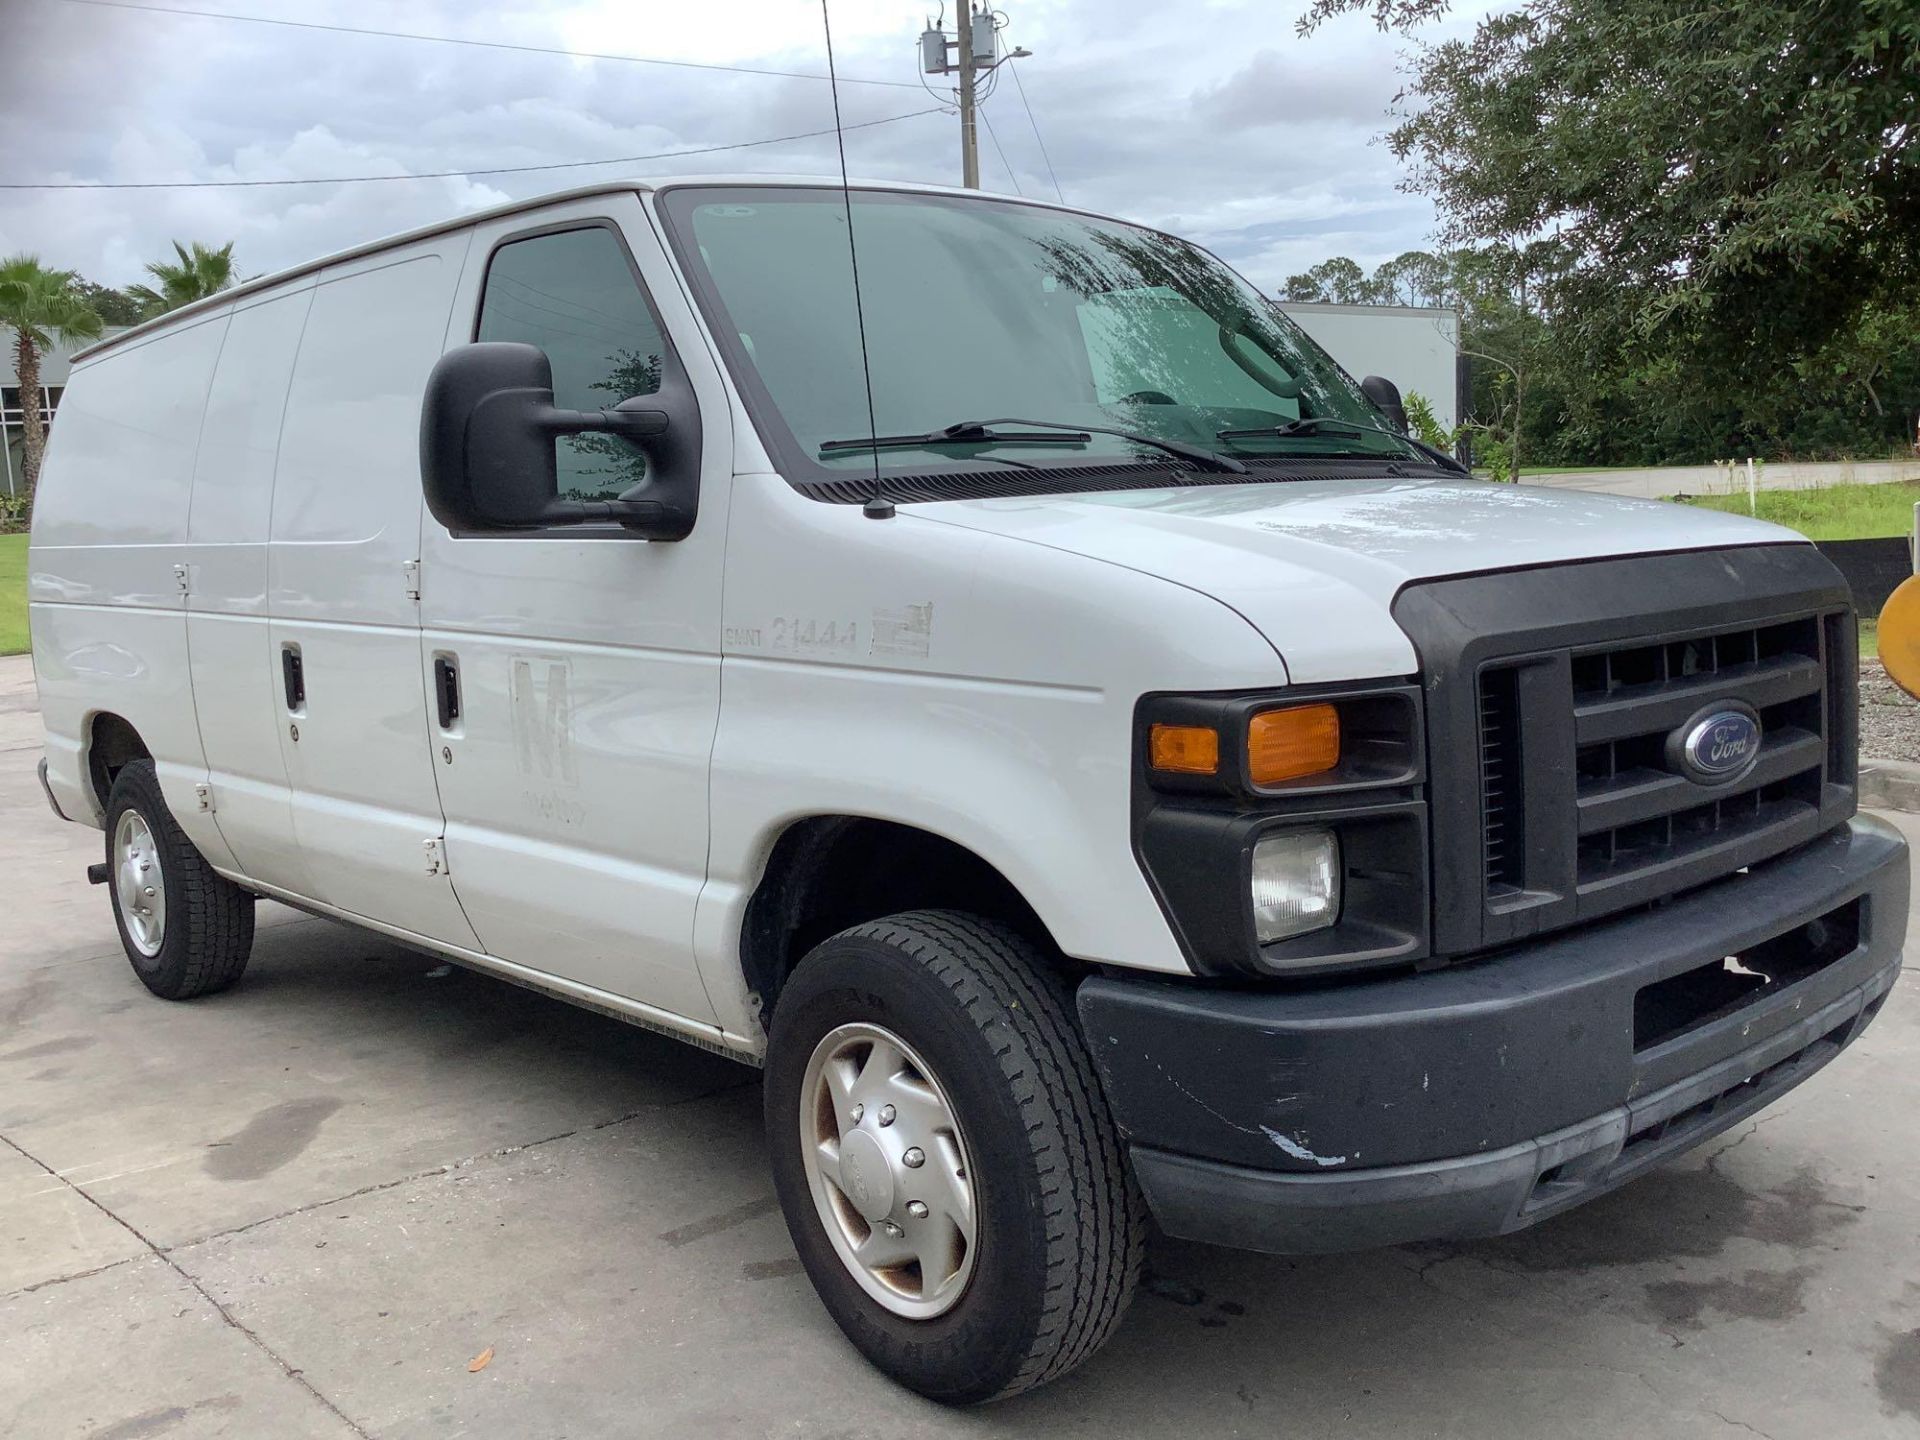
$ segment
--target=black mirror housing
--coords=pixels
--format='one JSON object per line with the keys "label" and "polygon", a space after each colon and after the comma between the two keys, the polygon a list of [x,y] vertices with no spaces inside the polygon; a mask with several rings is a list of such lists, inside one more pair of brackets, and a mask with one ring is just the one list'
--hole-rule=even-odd
{"label": "black mirror housing", "polygon": [[1361,381],[1360,388],[1364,396],[1378,408],[1394,427],[1403,433],[1409,432],[1409,422],[1401,395],[1397,387],[1392,381],[1377,375],[1369,375]]}
{"label": "black mirror housing", "polygon": [[[555,408],[550,363],[539,347],[519,342],[478,342],[448,352],[435,364],[422,398],[421,473],[427,506],[437,521],[455,531],[513,531],[613,521],[658,540],[677,540],[690,533],[697,510],[700,436],[697,404],[683,377],[664,378],[660,393],[631,399],[609,410],[573,411]],[[559,498],[555,442],[565,435],[601,432],[627,440],[649,453],[650,478],[613,501],[576,501]]]}

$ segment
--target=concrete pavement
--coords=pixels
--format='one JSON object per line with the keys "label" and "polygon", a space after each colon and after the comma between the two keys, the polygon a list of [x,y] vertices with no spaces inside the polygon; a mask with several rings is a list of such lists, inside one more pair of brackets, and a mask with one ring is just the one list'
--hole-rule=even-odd
{"label": "concrete pavement", "polygon": [[252,969],[234,992],[181,1006],[150,999],[121,956],[103,893],[83,881],[100,837],[49,815],[33,777],[38,732],[23,660],[0,661],[0,852],[9,886],[0,942],[0,1434],[13,1440],[465,1436],[539,1440],[601,1436],[1183,1436],[1764,1437],[1786,1440],[1920,1436],[1920,983],[1910,973],[1862,1043],[1753,1124],[1589,1207],[1509,1240],[1289,1261],[1157,1241],[1149,1279],[1118,1339],[1089,1366],[1051,1389],[990,1409],[950,1413],[892,1388],[844,1343],[800,1276],[765,1174],[753,1071],[278,907],[264,906]]}

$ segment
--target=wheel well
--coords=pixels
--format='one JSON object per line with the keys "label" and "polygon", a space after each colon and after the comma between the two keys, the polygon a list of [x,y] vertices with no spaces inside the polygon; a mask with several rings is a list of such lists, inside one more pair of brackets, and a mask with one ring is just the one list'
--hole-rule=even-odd
{"label": "wheel well", "polygon": [[89,728],[87,751],[88,774],[101,810],[104,814],[114,777],[129,761],[152,758],[150,752],[133,726],[117,715],[103,711],[94,717]]}
{"label": "wheel well", "polygon": [[833,934],[866,921],[912,909],[939,908],[956,909],[1003,922],[1036,943],[1047,955],[1059,954],[1043,922],[1017,889],[991,864],[959,844],[926,831],[888,821],[834,815],[795,822],[776,842],[764,875],[747,908],[742,937],[742,964],[748,988],[758,998],[762,1024],[770,1017],[786,978],[810,950]]}

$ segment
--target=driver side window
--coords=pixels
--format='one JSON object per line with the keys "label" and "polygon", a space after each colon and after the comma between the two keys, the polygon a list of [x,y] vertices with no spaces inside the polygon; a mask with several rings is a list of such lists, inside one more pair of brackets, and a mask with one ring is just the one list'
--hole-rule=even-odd
{"label": "driver side window", "polygon": [[[490,258],[475,338],[480,341],[519,341],[540,347],[551,363],[556,406],[571,409],[600,410],[658,390],[666,344],[619,236],[607,226],[593,225],[503,243]],[[646,478],[646,457],[625,442],[608,435],[565,436],[557,442],[558,491],[562,499],[611,500]]]}

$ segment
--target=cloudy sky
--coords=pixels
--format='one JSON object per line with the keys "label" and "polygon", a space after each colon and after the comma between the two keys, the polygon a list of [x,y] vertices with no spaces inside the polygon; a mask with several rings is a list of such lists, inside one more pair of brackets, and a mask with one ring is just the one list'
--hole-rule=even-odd
{"label": "cloudy sky", "polygon": [[[833,123],[828,86],[816,80],[361,36],[165,13],[73,0],[0,0],[0,133],[8,134],[0,181],[194,181],[413,174],[642,155],[815,131]],[[1011,40],[1037,52],[1019,71],[1067,201],[1164,226],[1208,243],[1265,288],[1333,253],[1372,263],[1427,242],[1434,220],[1426,201],[1397,192],[1398,167],[1378,138],[1399,82],[1401,42],[1350,16],[1301,41],[1291,27],[1306,0],[1004,0]],[[174,240],[234,241],[241,274],[252,275],[465,210],[622,174],[832,172],[831,136],[698,156],[526,174],[257,188],[149,190],[0,190],[0,255],[24,250],[106,284],[128,284]],[[155,5],[678,61],[824,74],[818,5],[809,0],[387,0],[152,0]],[[848,124],[908,115],[951,98],[936,76],[931,98],[919,83],[915,40],[931,7],[908,0],[832,0],[836,50],[843,81],[841,95]],[[935,112],[849,133],[849,165],[856,176],[958,183],[957,120]],[[1006,160],[982,130],[984,187],[1050,195],[1046,167],[1011,77],[1005,77],[984,112]]]}

